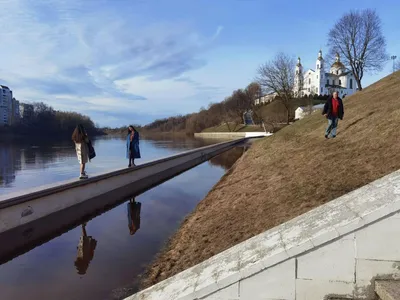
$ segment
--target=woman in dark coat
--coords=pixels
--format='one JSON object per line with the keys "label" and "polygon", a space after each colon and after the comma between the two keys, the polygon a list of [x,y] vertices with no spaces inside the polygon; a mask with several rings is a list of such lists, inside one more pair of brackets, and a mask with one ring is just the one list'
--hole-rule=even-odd
{"label": "woman in dark coat", "polygon": [[128,129],[128,134],[126,139],[127,149],[127,158],[129,159],[129,163],[128,167],[135,166],[134,160],[138,158],[141,158],[139,146],[139,133],[133,126],[129,126]]}

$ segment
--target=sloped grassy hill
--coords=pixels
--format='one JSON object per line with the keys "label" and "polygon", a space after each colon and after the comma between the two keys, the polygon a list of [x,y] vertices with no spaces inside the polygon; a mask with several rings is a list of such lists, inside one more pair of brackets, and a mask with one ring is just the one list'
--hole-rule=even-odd
{"label": "sloped grassy hill", "polygon": [[344,102],[345,110],[344,120],[339,123],[337,139],[325,140],[324,135],[326,120],[318,112],[283,129],[273,136],[257,142],[235,165],[210,192],[207,196],[185,220],[165,249],[153,263],[143,283],[143,288],[152,285],[202,261],[242,241],[293,218],[400,168],[400,71],[379,81],[360,92],[345,98]]}

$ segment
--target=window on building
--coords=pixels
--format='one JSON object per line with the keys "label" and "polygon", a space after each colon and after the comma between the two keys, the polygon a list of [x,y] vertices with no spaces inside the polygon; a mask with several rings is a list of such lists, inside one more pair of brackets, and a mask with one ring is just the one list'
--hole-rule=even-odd
{"label": "window on building", "polygon": [[308,92],[310,92],[310,88],[308,88]]}
{"label": "window on building", "polygon": [[316,89],[316,93],[318,93],[318,86]]}
{"label": "window on building", "polygon": [[337,69],[336,74],[339,74],[339,71]]}
{"label": "window on building", "polygon": [[321,95],[323,92],[323,87],[321,87]]}
{"label": "window on building", "polygon": [[319,69],[319,64],[317,64],[317,69]]}
{"label": "window on building", "polygon": [[319,78],[317,74],[317,80]]}
{"label": "window on building", "polygon": [[309,78],[309,84],[311,84],[311,78]]}
{"label": "window on building", "polygon": [[327,85],[329,85],[329,79],[327,79]]}
{"label": "window on building", "polygon": [[353,79],[350,79],[350,89],[353,89]]}
{"label": "window on building", "polygon": [[341,85],[341,80],[339,80],[339,85]]}
{"label": "window on building", "polygon": [[333,78],[332,82],[332,85],[335,85],[335,80]]}
{"label": "window on building", "polygon": [[297,71],[299,70],[296,70],[296,74],[297,76],[299,72]]}

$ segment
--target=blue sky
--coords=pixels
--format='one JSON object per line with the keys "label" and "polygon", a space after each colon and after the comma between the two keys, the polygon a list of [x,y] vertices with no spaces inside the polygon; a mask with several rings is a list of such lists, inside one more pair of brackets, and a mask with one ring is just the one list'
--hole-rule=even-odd
{"label": "blue sky", "polygon": [[[211,102],[221,101],[235,89],[244,87],[254,79],[258,66],[273,57],[276,52],[283,51],[296,57],[301,55],[303,66],[313,68],[320,47],[327,54],[326,39],[329,30],[340,16],[351,9],[375,8],[381,16],[389,54],[396,54],[400,59],[399,18],[400,2],[396,0],[386,1],[354,1],[216,0],[0,0],[4,13],[0,19],[1,43],[0,83],[9,85],[17,99],[28,102],[42,101],[51,105],[56,109],[76,111],[91,116],[95,122],[103,126],[119,126],[131,123],[145,124],[157,118],[197,111]],[[381,73],[366,75],[364,82],[365,86],[388,74],[392,68],[390,61]]]}

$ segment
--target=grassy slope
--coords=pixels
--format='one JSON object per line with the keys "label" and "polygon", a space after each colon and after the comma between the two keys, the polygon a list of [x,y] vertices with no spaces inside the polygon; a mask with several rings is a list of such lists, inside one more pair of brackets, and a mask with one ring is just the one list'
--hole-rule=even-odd
{"label": "grassy slope", "polygon": [[318,112],[281,130],[275,135],[257,142],[221,180],[198,205],[194,212],[187,217],[164,251],[153,264],[142,286],[148,286],[160,281],[202,261],[242,241],[304,213],[309,210],[351,191],[400,168],[400,71],[387,77],[356,94],[345,99],[345,119],[339,123],[337,139],[325,140],[324,133],[326,122]]}

